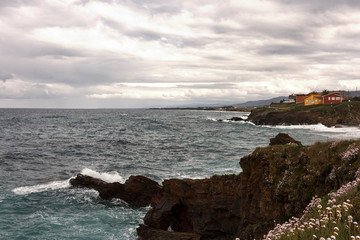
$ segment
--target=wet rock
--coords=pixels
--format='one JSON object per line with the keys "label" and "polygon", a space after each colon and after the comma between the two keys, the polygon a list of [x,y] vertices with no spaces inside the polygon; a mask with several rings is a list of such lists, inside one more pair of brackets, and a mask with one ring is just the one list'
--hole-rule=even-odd
{"label": "wet rock", "polygon": [[[237,192],[240,182],[240,175],[226,175],[224,176],[215,176],[209,179],[172,179],[163,181],[164,194],[162,200],[151,209],[149,210],[144,219],[145,224],[150,227],[162,230],[170,228],[176,232],[186,232],[201,235],[201,239],[233,239],[240,220],[233,211],[234,203],[238,197]],[[140,239],[152,239],[144,237],[142,232],[139,232]]]}
{"label": "wet rock", "polygon": [[243,118],[239,117],[231,117],[233,118],[227,120],[231,121],[245,121]]}
{"label": "wet rock", "polygon": [[116,182],[112,183],[108,183],[100,179],[95,178],[81,174],[77,174],[76,178],[71,179],[70,182],[73,186],[90,188],[98,191],[99,195],[102,199],[109,200],[115,198],[121,199],[133,206],[138,207],[144,207],[153,204],[157,203],[161,198],[163,190],[161,186],[156,182],[146,177],[142,176],[132,176],[123,184]]}
{"label": "wet rock", "polygon": [[153,228],[143,225],[141,225],[137,230],[139,237],[140,235],[139,240],[200,240],[200,235],[195,234],[191,233],[177,232],[171,232]]}
{"label": "wet rock", "polygon": [[268,145],[283,145],[291,143],[298,145],[302,145],[301,142],[297,141],[291,137],[287,134],[283,133],[279,133],[275,138],[271,138],[270,140],[270,144]]}

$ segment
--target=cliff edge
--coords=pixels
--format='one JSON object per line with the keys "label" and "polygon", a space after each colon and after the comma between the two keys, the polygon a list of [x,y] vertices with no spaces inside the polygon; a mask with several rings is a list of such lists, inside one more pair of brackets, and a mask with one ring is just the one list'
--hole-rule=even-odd
{"label": "cliff edge", "polygon": [[164,180],[161,187],[155,182],[142,176],[132,176],[124,184],[116,183],[107,183],[103,181],[79,174],[75,179],[71,180],[72,185],[96,189],[104,199],[119,198],[136,207],[152,205],[144,218],[144,224],[137,228],[139,240],[210,240],[259,239],[270,230],[274,228],[275,223],[282,223],[293,217],[300,216],[308,204],[315,196],[322,197],[335,190],[344,184],[360,177],[360,159],[359,154],[360,140],[344,141],[335,141],[304,146],[290,137],[286,134],[279,134],[271,140],[269,146],[256,148],[250,155],[241,158],[240,163],[242,170],[240,174],[215,176],[205,179],[174,179]]}
{"label": "cliff edge", "polygon": [[258,148],[251,154],[242,158],[240,162],[243,172],[238,175],[232,175],[214,176],[208,179],[193,180],[189,179],[170,179],[163,182],[163,194],[161,200],[151,208],[144,218],[145,225],[140,226],[138,230],[139,240],[150,240],[153,233],[157,232],[157,240],[166,239],[213,239],[232,240],[238,237],[242,239],[258,239],[274,227],[274,222],[281,223],[294,216],[299,216],[310,201],[315,195],[323,196],[333,190],[337,189],[343,184],[354,179],[360,166],[358,153],[360,146],[360,141],[337,141],[306,146],[292,142],[279,145],[274,144],[264,148]]}
{"label": "cliff edge", "polygon": [[310,124],[316,124],[320,123],[326,126],[330,127],[338,125],[355,126],[360,126],[360,102],[355,101],[353,102],[345,102],[335,105],[323,105],[305,106],[301,104],[272,104],[268,107],[253,109],[247,120],[252,122],[257,125],[287,125]]}

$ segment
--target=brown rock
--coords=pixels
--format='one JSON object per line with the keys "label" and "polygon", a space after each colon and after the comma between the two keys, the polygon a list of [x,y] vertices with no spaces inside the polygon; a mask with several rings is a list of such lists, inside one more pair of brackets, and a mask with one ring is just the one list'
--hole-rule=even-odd
{"label": "brown rock", "polygon": [[[163,182],[164,194],[162,200],[151,209],[146,215],[144,219],[145,224],[153,228],[157,228],[165,231],[170,226],[176,232],[182,232],[193,233],[201,235],[201,239],[233,239],[239,224],[240,220],[233,211],[234,203],[238,196],[236,193],[240,183],[240,179],[239,175],[230,175],[228,176],[215,176],[209,179],[192,180],[190,179],[171,179]],[[139,232],[140,239],[149,239],[144,236]]]}
{"label": "brown rock", "polygon": [[301,142],[295,140],[287,134],[283,133],[279,133],[275,138],[271,138],[270,140],[270,144],[268,145],[284,145],[289,143],[293,143],[297,145],[302,145]]}
{"label": "brown rock", "polygon": [[191,233],[175,232],[171,232],[157,229],[153,228],[143,225],[141,225],[137,230],[139,237],[140,235],[139,240],[200,240],[200,235],[195,234]]}
{"label": "brown rock", "polygon": [[154,181],[146,177],[142,176],[132,176],[123,184],[116,182],[112,183],[108,183],[100,179],[97,179],[86,175],[78,174],[76,178],[70,180],[70,182],[73,186],[84,187],[94,189],[98,191],[99,195],[102,199],[109,200],[115,198],[121,199],[133,206],[138,207],[144,207],[153,204],[157,203],[160,199],[163,191],[161,186]]}

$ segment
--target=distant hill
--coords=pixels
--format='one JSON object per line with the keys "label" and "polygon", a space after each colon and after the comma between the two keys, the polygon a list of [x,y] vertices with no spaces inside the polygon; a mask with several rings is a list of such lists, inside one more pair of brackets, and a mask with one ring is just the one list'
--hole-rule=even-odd
{"label": "distant hill", "polygon": [[274,102],[274,103],[278,103],[282,100],[284,99],[288,99],[288,96],[279,96],[281,97],[277,97],[265,100],[250,101],[243,103],[239,104],[235,104],[234,106],[249,107],[260,107],[269,105]]}

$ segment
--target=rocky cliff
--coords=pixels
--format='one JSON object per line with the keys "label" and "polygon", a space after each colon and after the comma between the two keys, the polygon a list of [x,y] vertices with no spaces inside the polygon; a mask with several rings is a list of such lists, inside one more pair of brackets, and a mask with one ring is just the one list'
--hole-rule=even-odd
{"label": "rocky cliff", "polygon": [[[325,143],[319,143],[309,146],[302,145],[285,134],[279,134],[268,147],[258,148],[251,154],[242,158],[240,162],[242,173],[235,175],[214,176],[208,179],[173,179],[165,180],[162,187],[151,181],[134,178],[116,191],[110,190],[114,197],[123,197],[129,194],[142,195],[142,190],[152,206],[144,218],[144,224],[137,229],[140,240],[201,240],[215,239],[222,240],[234,240],[237,236],[241,239],[259,239],[268,231],[274,227],[274,222],[279,223],[287,220],[293,216],[299,216],[310,201],[315,195],[322,196],[360,175],[360,160],[359,155],[360,141],[336,141]],[[82,185],[94,188],[101,192],[105,185],[105,193],[109,193],[108,185],[102,183],[90,184],[84,182],[73,180],[72,184]],[[150,184],[157,192],[141,187],[142,183]],[[128,199],[132,200],[134,196]]]}
{"label": "rocky cliff", "polygon": [[[322,196],[337,188],[342,184],[355,178],[357,170],[360,166],[358,154],[360,146],[360,141],[353,141],[320,143],[310,146],[303,146],[294,140],[284,144],[283,140],[278,140],[282,145],[273,144],[265,148],[258,148],[251,154],[242,158],[240,162],[243,172],[238,175],[215,176],[209,179],[194,180],[188,179],[171,179],[163,182],[164,193],[162,199],[147,214],[144,219],[145,225],[138,227],[139,240],[149,240],[152,232],[157,231],[157,239],[234,239],[238,237],[242,239],[259,239],[274,226],[274,221],[281,222],[295,216],[300,215],[314,195]],[[192,234],[186,238],[182,238],[184,233]]]}
{"label": "rocky cliff", "polygon": [[247,120],[259,125],[287,125],[310,124],[316,124],[320,123],[329,127],[338,125],[359,126],[360,122],[360,102],[345,102],[337,105],[323,105],[307,106],[299,105],[273,104],[268,107],[260,108],[252,110]]}

